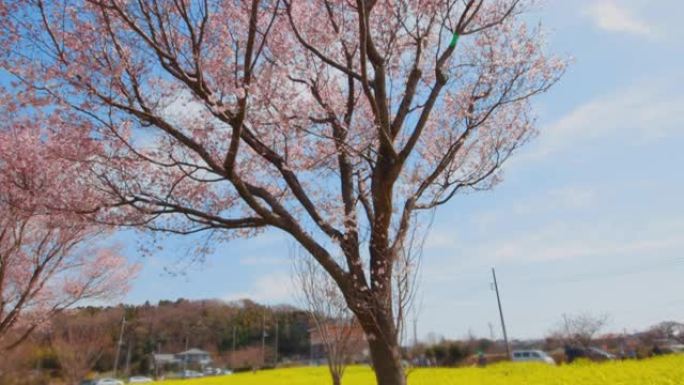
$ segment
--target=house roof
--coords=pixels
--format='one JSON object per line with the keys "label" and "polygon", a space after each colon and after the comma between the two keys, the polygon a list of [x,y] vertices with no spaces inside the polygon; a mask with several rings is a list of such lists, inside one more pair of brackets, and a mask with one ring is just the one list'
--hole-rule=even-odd
{"label": "house roof", "polygon": [[158,363],[171,363],[176,362],[176,357],[172,354],[154,354],[153,357],[154,361]]}
{"label": "house roof", "polygon": [[178,355],[207,355],[210,353],[208,352],[200,349],[194,348],[193,348],[186,351],[175,354]]}

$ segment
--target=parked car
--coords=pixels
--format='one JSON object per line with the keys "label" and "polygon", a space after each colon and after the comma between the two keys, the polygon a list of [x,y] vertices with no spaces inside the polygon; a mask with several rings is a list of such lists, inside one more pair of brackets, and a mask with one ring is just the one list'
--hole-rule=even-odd
{"label": "parked car", "polygon": [[549,364],[555,365],[556,364],[553,358],[543,351],[539,350],[518,350],[512,352],[512,361],[517,362],[543,362]]}
{"label": "parked car", "polygon": [[96,385],[96,382],[98,381],[91,379],[84,379],[78,384],[81,385]]}
{"label": "parked car", "polygon": [[684,353],[684,344],[681,344],[679,341],[671,339],[659,339],[654,341],[654,351],[657,346],[661,354]]}
{"label": "parked car", "polygon": [[667,353],[684,353],[684,344],[671,344],[663,347],[663,350]]}
{"label": "parked car", "polygon": [[221,369],[217,368],[206,368],[202,371],[205,376],[209,376],[220,375],[221,373]]}
{"label": "parked car", "polygon": [[574,361],[579,358],[583,358],[588,359],[592,361],[602,361],[615,360],[616,356],[602,349],[595,347],[583,348],[570,346],[566,346],[565,351],[566,361],[569,363],[575,362]]}
{"label": "parked car", "polygon": [[148,383],[153,382],[153,379],[148,377],[142,376],[134,376],[129,378],[128,383]]}
{"label": "parked car", "polygon": [[124,385],[124,382],[120,380],[113,378],[102,378],[97,380],[96,379],[95,385]]}
{"label": "parked car", "polygon": [[203,374],[200,372],[192,370],[186,370],[182,372],[181,377],[184,378],[198,378],[203,377]]}
{"label": "parked car", "polygon": [[233,374],[232,370],[228,369],[214,368],[205,368],[202,373],[206,376],[216,376]]}
{"label": "parked car", "polygon": [[615,360],[616,356],[606,351],[596,347],[589,347],[585,352],[585,356],[590,359],[594,361],[600,361]]}

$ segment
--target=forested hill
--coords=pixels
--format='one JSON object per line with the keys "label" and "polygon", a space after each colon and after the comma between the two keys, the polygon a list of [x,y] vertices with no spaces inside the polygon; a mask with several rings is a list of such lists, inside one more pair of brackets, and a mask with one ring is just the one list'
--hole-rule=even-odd
{"label": "forested hill", "polygon": [[[59,336],[69,334],[68,346],[75,349],[79,342],[92,344],[98,341],[104,345],[103,353],[98,359],[94,369],[102,372],[112,370],[117,342],[122,334],[119,364],[119,369],[134,373],[147,373],[152,364],[152,353],[177,353],[190,348],[198,348],[210,352],[217,366],[230,366],[231,354],[235,348],[237,359],[244,363],[253,360],[265,360],[264,365],[274,362],[277,356],[279,361],[304,359],[309,355],[308,332],[311,323],[306,312],[289,306],[266,307],[248,300],[228,303],[216,300],[195,301],[180,299],[174,301],[161,301],[155,305],[147,303],[135,306],[121,305],[114,307],[87,307],[75,309],[62,314],[53,324],[50,332],[33,338],[33,344],[48,346],[56,344],[50,342]],[[50,349],[38,350],[45,352],[42,365],[49,366],[53,359]],[[80,338],[69,330],[77,330]],[[123,316],[126,322],[121,333]],[[262,342],[265,352],[262,356]]]}

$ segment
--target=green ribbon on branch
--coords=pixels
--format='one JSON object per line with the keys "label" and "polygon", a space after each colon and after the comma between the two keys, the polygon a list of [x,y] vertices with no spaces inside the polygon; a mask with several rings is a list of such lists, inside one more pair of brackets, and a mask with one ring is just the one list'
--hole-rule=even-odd
{"label": "green ribbon on branch", "polygon": [[454,48],[458,42],[459,36],[458,32],[454,32],[452,39],[449,46],[450,48]]}

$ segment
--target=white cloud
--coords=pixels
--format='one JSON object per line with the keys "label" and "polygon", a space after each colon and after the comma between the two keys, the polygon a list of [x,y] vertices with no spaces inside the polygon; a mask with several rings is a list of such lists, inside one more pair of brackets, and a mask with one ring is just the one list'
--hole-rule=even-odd
{"label": "white cloud", "polygon": [[585,15],[591,18],[594,23],[598,28],[611,32],[621,32],[645,36],[651,36],[655,33],[653,27],[644,21],[637,18],[630,9],[628,9],[624,3],[619,5],[614,1],[605,0],[601,1],[595,1],[584,10]]}
{"label": "white cloud", "polygon": [[[658,218],[623,221],[618,219],[612,220],[562,220],[544,223],[532,228],[524,226],[517,230],[515,226],[502,230],[495,227],[461,243],[458,248],[453,248],[447,253],[433,253],[424,266],[424,277],[431,282],[452,282],[455,278],[475,268],[482,270],[482,266],[505,264],[519,265],[529,263],[569,260],[580,260],[589,263],[595,259],[615,258],[627,261],[654,257],[677,258],[684,247],[684,219],[676,217],[658,217]],[[515,222],[509,212],[503,213],[499,221],[507,220]],[[496,234],[496,238],[489,238],[490,233]]]}
{"label": "white cloud", "polygon": [[[553,215],[575,213],[580,210],[593,208],[601,202],[604,186],[591,185],[566,185],[559,187],[554,187],[547,190],[528,194],[522,198],[514,201],[508,205],[499,205],[494,208],[480,210],[472,214],[470,221],[471,228],[480,232],[484,232],[505,224],[535,215]],[[440,227],[432,231],[428,237],[425,247],[440,248],[448,248],[456,246],[458,241],[454,234],[456,230],[446,233]]]}
{"label": "white cloud", "polygon": [[277,272],[261,276],[256,279],[249,290],[245,292],[231,293],[223,298],[228,301],[234,301],[244,299],[249,299],[261,303],[274,304],[291,303],[295,300],[296,290],[290,276],[287,273]]}
{"label": "white cloud", "polygon": [[245,266],[261,266],[265,265],[269,266],[282,265],[289,263],[287,257],[279,256],[246,256],[240,258],[239,263]]}
{"label": "white cloud", "polygon": [[643,82],[591,100],[577,107],[554,122],[542,128],[540,136],[528,152],[523,152],[510,163],[528,160],[535,160],[566,149],[575,148],[578,144],[610,138],[611,142],[632,144],[653,141],[684,132],[684,116],[681,112],[684,98],[681,93],[671,88],[676,79],[669,82],[651,79],[647,82]]}
{"label": "white cloud", "polygon": [[595,203],[597,197],[597,193],[595,189],[591,187],[569,186],[550,190],[548,194],[554,205],[574,209],[588,207]]}
{"label": "white cloud", "polygon": [[[475,261],[494,263],[503,260],[510,261],[519,258],[523,261],[534,259],[556,259],[580,255],[578,251],[572,251],[576,245],[566,243],[570,234],[578,233],[567,225],[562,228],[543,228],[539,230],[526,230],[517,239],[508,235],[528,228],[524,225],[518,230],[510,223],[527,224],[530,217],[569,217],[569,213],[591,212],[600,204],[603,197],[603,186],[566,185],[559,187],[555,187],[526,196],[522,199],[490,209],[475,211],[468,221],[462,224],[456,223],[442,224],[431,229],[425,244],[425,253],[431,257],[430,262],[423,265],[425,276],[431,279],[442,277],[449,279]],[[576,228],[582,229],[585,225],[575,223]],[[578,240],[578,248],[582,247],[584,240]],[[472,230],[477,235],[473,238]],[[494,239],[489,238],[494,235]]]}
{"label": "white cloud", "polygon": [[565,259],[631,255],[646,256],[678,251],[684,248],[684,239],[680,235],[684,230],[684,222],[663,220],[642,228],[622,227],[616,223],[599,225],[587,223],[576,223],[571,225],[564,223],[555,223],[544,227],[536,231],[523,234],[516,238],[512,238],[483,247],[476,251],[478,255],[490,256],[497,261],[545,261]]}
{"label": "white cloud", "polygon": [[458,245],[458,240],[455,234],[456,231],[453,229],[431,228],[425,240],[425,249],[447,249],[455,247]]}
{"label": "white cloud", "polygon": [[595,204],[598,199],[597,189],[592,186],[577,186],[569,185],[557,188],[553,188],[540,194],[535,195],[514,204],[511,208],[510,212],[498,210],[496,219],[500,219],[503,217],[510,217],[513,215],[523,215],[528,216],[532,214],[538,214],[561,210],[575,210],[589,207]]}

